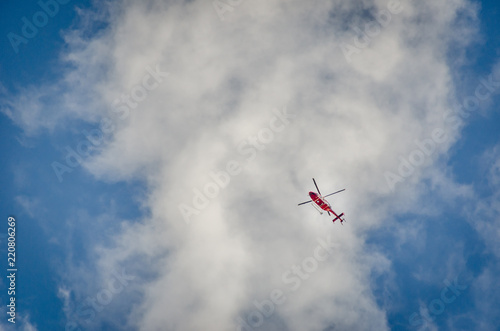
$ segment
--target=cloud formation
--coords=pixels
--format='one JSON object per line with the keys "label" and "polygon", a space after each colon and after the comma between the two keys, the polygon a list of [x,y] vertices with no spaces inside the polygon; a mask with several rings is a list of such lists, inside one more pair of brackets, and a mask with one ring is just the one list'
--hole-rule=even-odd
{"label": "cloud formation", "polygon": [[[373,297],[370,276],[390,270],[390,261],[379,253],[366,250],[363,236],[396,213],[411,210],[420,193],[419,180],[424,176],[440,186],[444,176],[431,167],[456,139],[454,128],[444,118],[455,96],[448,50],[452,47],[465,47],[472,32],[458,24],[464,16],[474,19],[474,7],[467,1],[289,1],[240,1],[222,20],[210,1],[128,1],[106,8],[107,27],[88,36],[87,13],[82,13],[84,27],[67,34],[68,50],[63,59],[69,61],[64,80],[35,90],[28,108],[21,97],[12,99],[6,112],[29,131],[40,127],[55,128],[58,120],[77,118],[99,126],[103,117],[113,122],[107,142],[99,145],[99,152],[84,159],[85,168],[101,180],[143,180],[148,190],[146,206],[151,213],[138,223],[129,224],[99,251],[102,280],[120,265],[148,280],[134,286],[134,305],[124,308],[131,312],[127,327],[148,330],[245,330],[254,323],[249,317],[259,301],[268,300],[273,290],[281,289],[288,299],[260,324],[259,330],[388,330],[386,312]],[[441,128],[450,138],[394,192],[388,186],[383,172],[396,170],[401,158],[416,149],[415,142],[432,137],[434,128]],[[223,171],[232,159],[243,168],[187,225],[178,205],[192,204],[194,193],[214,181],[209,173]],[[332,199],[334,209],[345,212],[348,223],[343,228],[315,215],[313,210],[295,205],[307,198],[313,175],[324,192],[347,187],[347,192]],[[283,279],[283,274],[312,255],[319,239],[327,234],[338,246],[333,254],[309,275],[295,292]],[[267,144],[258,136],[277,112],[286,108],[295,117]],[[157,86],[144,94],[139,88],[152,67],[164,73]],[[358,39],[368,43],[347,60],[340,45]],[[391,8],[398,8],[385,26],[376,19]],[[57,112],[48,112],[57,92],[64,89]],[[113,314],[97,316],[103,323],[113,319]],[[238,149],[245,140],[247,154]],[[379,24],[377,33],[369,30]]]}

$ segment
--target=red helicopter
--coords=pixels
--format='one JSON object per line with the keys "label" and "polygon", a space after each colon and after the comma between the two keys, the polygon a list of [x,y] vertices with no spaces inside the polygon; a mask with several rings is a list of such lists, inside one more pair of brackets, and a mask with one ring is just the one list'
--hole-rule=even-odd
{"label": "red helicopter", "polygon": [[[300,205],[298,206],[312,202],[316,203],[311,205],[316,208],[320,213],[320,215],[324,213],[320,210],[328,211],[327,212],[329,216],[331,212],[333,214],[337,217],[333,219],[333,223],[334,222],[339,218],[342,225],[345,220],[346,219],[341,218],[344,214],[345,213],[340,213],[342,214],[338,215],[332,210],[331,206],[325,198],[332,195],[339,193],[345,190],[346,189],[343,189],[327,195],[323,197],[321,194],[319,189],[316,183],[314,178],[313,177],[313,181],[318,193],[314,192],[309,192],[309,196],[310,196],[312,200],[311,200],[297,204]],[[317,208],[318,205],[321,209],[321,210]]]}

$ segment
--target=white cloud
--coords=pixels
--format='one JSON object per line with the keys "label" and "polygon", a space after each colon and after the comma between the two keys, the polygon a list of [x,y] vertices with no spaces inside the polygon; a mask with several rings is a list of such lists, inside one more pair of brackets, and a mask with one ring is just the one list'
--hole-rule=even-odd
{"label": "white cloud", "polygon": [[[90,39],[68,34],[69,55],[75,69],[67,73],[62,103],[69,105],[66,115],[94,122],[101,116],[113,118],[115,126],[111,142],[102,148],[100,155],[86,159],[86,168],[100,178],[117,180],[144,179],[149,190],[147,206],[152,213],[139,224],[130,225],[112,239],[116,247],[99,251],[103,274],[123,263],[138,273],[155,273],[155,278],[135,287],[144,295],[133,311],[129,323],[143,330],[235,330],[237,316],[248,316],[254,300],[264,300],[274,288],[286,287],[281,280],[283,272],[309,255],[317,239],[329,233],[340,246],[332,259],[318,267],[313,279],[274,313],[289,330],[322,330],[335,323],[341,330],[388,329],[385,313],[372,296],[369,278],[373,268],[390,269],[390,263],[385,258],[364,248],[363,234],[397,211],[409,209],[419,194],[418,183],[425,169],[417,171],[397,194],[390,193],[383,172],[397,168],[400,157],[415,149],[414,140],[428,138],[436,127],[453,132],[443,118],[454,92],[446,51],[465,29],[455,30],[456,14],[470,6],[466,0],[403,2],[403,10],[349,65],[338,45],[353,39],[352,27],[362,27],[372,14],[386,7],[386,1],[244,1],[221,22],[209,1],[150,1],[146,3],[126,2],[110,10],[110,26]],[[232,158],[246,166],[188,226],[179,211],[178,204],[192,204],[193,188],[202,189],[210,181],[209,172],[222,170]],[[275,109],[285,107],[296,116],[251,162],[238,152],[238,144],[267,126]],[[319,220],[311,209],[295,205],[306,198],[314,175],[324,193],[347,186],[345,194],[331,198],[335,210],[346,212],[347,226],[333,225],[325,215]],[[118,118],[112,101],[129,92],[143,80],[148,65],[170,73],[125,119]],[[20,98],[11,102],[10,116],[30,131],[38,125],[51,127],[63,113],[51,114],[38,107],[20,107]],[[438,151],[445,152],[454,139],[448,140]],[[441,173],[427,175],[441,181]]]}

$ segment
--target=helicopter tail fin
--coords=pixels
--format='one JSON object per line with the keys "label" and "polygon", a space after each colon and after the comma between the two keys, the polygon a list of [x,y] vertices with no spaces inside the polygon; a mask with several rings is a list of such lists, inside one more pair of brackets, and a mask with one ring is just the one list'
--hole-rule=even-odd
{"label": "helicopter tail fin", "polygon": [[344,221],[341,217],[345,214],[343,213],[342,213],[339,215],[334,219],[333,220],[332,222],[334,223],[337,219],[340,219],[342,224],[343,220]]}

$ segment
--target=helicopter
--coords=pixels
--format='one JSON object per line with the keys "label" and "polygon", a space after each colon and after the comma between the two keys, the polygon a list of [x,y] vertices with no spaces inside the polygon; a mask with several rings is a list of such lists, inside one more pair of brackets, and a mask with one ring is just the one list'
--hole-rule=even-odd
{"label": "helicopter", "polygon": [[311,200],[304,202],[298,204],[299,206],[313,202],[312,206],[316,208],[320,214],[323,214],[323,211],[326,211],[330,216],[330,212],[331,213],[336,216],[332,221],[333,223],[340,218],[341,225],[346,220],[341,217],[345,215],[342,213],[338,216],[333,210],[329,202],[325,198],[332,195],[345,191],[345,189],[342,189],[333,193],[328,194],[324,196],[322,196],[314,178],[312,178],[313,181],[318,193],[314,192],[309,192],[309,197],[310,195]]}

